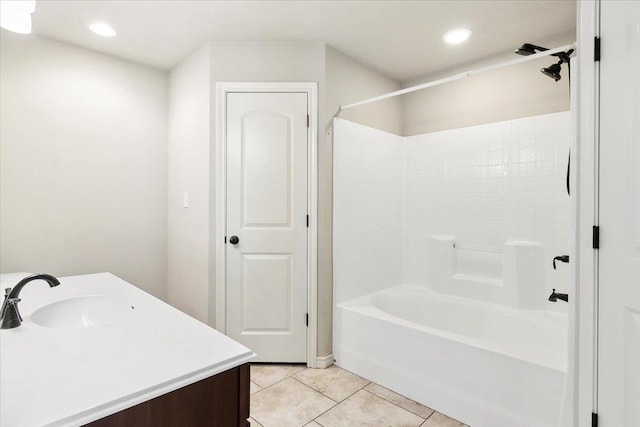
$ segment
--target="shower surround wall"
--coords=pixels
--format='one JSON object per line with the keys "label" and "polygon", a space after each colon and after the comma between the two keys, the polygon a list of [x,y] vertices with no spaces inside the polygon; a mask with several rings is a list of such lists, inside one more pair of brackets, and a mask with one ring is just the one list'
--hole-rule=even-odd
{"label": "shower surround wall", "polygon": [[402,271],[402,234],[399,229],[402,216],[402,170],[404,162],[404,153],[401,137],[341,119],[335,119],[341,121],[340,138],[334,142],[334,232],[334,302],[340,302],[386,288],[401,281]]}
{"label": "shower surround wall", "polygon": [[[554,287],[561,293],[569,284],[569,267],[561,262],[554,271],[551,263],[554,256],[568,254],[570,238],[570,206],[565,184],[570,136],[569,111],[526,118],[407,137],[400,137],[339,119],[342,131],[334,157],[334,285],[335,303],[401,283],[420,286],[437,286],[437,274],[455,276],[448,288],[436,290],[527,308],[566,312],[566,304],[549,303],[545,300]],[[529,294],[537,300],[518,304],[516,295],[509,299],[501,294],[501,281],[528,280],[523,270],[536,279],[534,292]],[[512,277],[519,272],[503,266],[510,260],[513,265],[520,263],[520,277]],[[451,248],[447,255],[442,246]]]}
{"label": "shower surround wall", "polygon": [[552,287],[566,291],[569,281],[567,264],[560,264],[555,272],[551,268],[553,256],[567,254],[569,242],[569,200],[565,185],[569,140],[569,112],[565,112],[403,138],[341,119],[334,121],[334,353],[336,364],[475,427],[558,427],[567,388],[567,314],[568,304],[547,302]]}
{"label": "shower surround wall", "polygon": [[[435,267],[436,257],[441,240],[451,239],[455,246],[451,257],[456,265],[450,267],[454,280],[452,292],[465,296],[465,289],[497,284],[534,279],[537,289],[520,289],[520,293],[533,291],[536,301],[510,301],[519,307],[566,311],[566,304],[547,303],[546,298],[554,288],[566,292],[569,281],[569,269],[566,264],[559,264],[557,270],[552,269],[552,257],[568,253],[570,240],[570,207],[566,187],[566,179],[570,133],[570,112],[544,115],[408,137],[404,139],[405,158],[403,198],[403,283],[421,285],[434,277],[428,266]],[[477,288],[479,296],[502,303],[508,298],[503,295],[488,295]],[[455,278],[478,277],[481,283],[455,283]],[[520,270],[520,277],[512,277]]]}

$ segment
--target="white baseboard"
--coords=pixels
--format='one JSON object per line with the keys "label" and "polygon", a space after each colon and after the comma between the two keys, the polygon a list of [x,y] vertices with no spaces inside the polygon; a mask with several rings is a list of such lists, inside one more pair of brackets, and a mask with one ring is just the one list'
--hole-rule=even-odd
{"label": "white baseboard", "polygon": [[316,368],[320,369],[324,369],[330,367],[333,363],[333,353],[332,353],[325,356],[318,356],[316,359]]}

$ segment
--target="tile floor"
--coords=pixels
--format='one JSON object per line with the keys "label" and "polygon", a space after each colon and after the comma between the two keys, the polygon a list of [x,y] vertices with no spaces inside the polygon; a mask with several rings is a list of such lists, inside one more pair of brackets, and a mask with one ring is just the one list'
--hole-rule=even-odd
{"label": "tile floor", "polygon": [[251,368],[251,427],[466,427],[461,423],[383,387],[336,366],[325,369],[308,369],[303,365],[285,365],[253,364]]}

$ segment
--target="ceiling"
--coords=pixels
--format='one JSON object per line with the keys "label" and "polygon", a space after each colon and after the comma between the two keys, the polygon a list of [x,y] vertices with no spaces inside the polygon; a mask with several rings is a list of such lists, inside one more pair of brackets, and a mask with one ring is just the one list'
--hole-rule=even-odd
{"label": "ceiling", "polygon": [[[274,41],[325,42],[350,56],[398,81],[402,81],[511,50],[525,42],[532,42],[575,30],[575,0],[506,1],[457,0],[441,1],[190,1],[110,0],[76,1],[38,0],[36,12],[33,16],[33,31],[37,34],[163,69],[170,69],[182,58],[208,41]],[[445,45],[441,38],[443,33],[454,27],[465,27],[474,31],[471,39],[463,45],[453,47]],[[90,32],[87,25],[96,21],[108,22],[119,34],[113,38],[103,38]]]}

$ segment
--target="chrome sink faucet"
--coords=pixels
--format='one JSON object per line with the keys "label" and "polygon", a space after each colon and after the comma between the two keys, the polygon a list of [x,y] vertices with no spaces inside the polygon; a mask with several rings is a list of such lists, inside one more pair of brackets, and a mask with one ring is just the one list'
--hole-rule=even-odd
{"label": "chrome sink faucet", "polygon": [[58,286],[61,282],[55,277],[48,274],[34,274],[23,279],[12,288],[5,288],[5,297],[0,312],[0,329],[9,329],[21,326],[22,318],[18,309],[18,303],[20,302],[19,295],[23,287],[28,283],[35,280],[44,280],[52,287]]}

